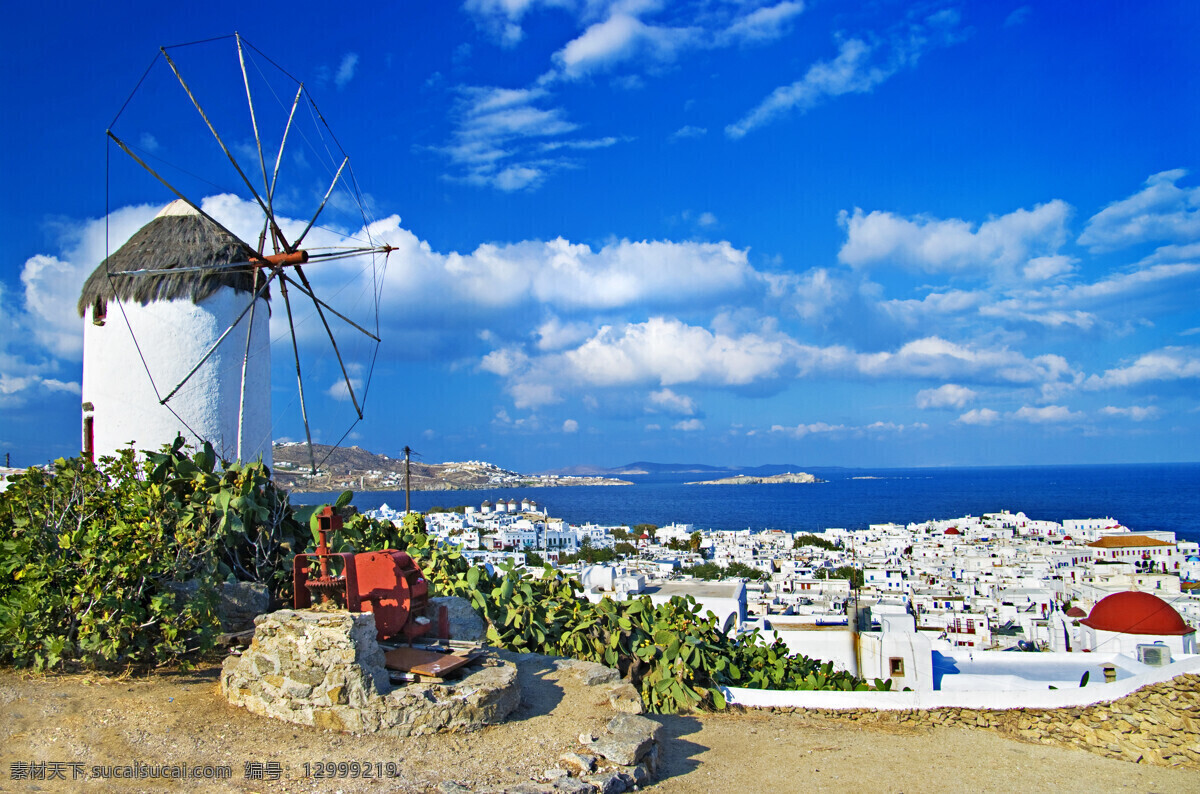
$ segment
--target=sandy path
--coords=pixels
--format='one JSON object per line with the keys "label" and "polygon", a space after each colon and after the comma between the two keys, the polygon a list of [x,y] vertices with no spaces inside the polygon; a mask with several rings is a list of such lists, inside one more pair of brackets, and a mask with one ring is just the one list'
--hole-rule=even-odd
{"label": "sandy path", "polygon": [[[612,712],[593,690],[541,658],[522,662],[523,704],[510,722],[473,734],[411,738],[357,737],[304,728],[253,716],[224,702],[216,692],[216,668],[130,679],[77,675],[36,677],[0,670],[0,791],[340,791],[345,792],[423,791],[445,779],[478,786],[527,781],[555,764],[560,753],[576,749],[579,732],[598,731]],[[799,714],[726,714],[662,718],[669,738],[664,749],[663,780],[651,789],[666,792],[773,792],[836,790],[843,792],[1080,791],[1200,791],[1200,773],[1132,764],[1103,758],[1084,752],[1016,742],[982,730],[876,724],[869,726]],[[43,762],[80,763],[85,774],[100,765],[122,765],[140,761],[147,764],[227,765],[233,770],[231,780],[176,783],[152,779],[129,783],[99,779],[72,779],[72,769],[63,769],[66,780],[12,780],[13,764]],[[395,775],[386,779],[318,780],[304,777],[304,762],[392,762]],[[280,781],[247,779],[245,764],[279,764]]]}

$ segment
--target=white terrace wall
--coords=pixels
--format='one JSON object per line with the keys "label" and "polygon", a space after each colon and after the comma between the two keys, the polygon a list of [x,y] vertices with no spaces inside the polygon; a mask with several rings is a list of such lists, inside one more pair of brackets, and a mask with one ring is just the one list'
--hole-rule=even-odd
{"label": "white terrace wall", "polygon": [[[1082,688],[1012,691],[894,691],[890,692],[782,691],[722,687],[722,692],[729,703],[752,708],[780,708],[898,710],[951,708],[980,709],[1047,709],[1086,706],[1122,698],[1145,686],[1167,681],[1179,675],[1200,673],[1200,656],[1192,657],[1111,683],[1092,683]],[[1115,659],[1116,655],[1095,654],[1097,663]]]}

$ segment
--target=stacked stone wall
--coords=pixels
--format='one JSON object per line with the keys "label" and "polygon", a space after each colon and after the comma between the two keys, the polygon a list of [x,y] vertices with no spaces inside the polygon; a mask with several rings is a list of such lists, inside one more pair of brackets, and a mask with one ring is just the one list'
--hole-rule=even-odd
{"label": "stacked stone wall", "polygon": [[471,730],[502,721],[520,704],[520,692],[515,665],[493,659],[453,683],[392,686],[382,650],[377,643],[374,615],[349,611],[283,610],[256,618],[255,638],[244,654],[229,657],[222,667],[221,688],[227,700],[254,713],[304,725],[354,733],[379,732],[402,737],[445,731]]}
{"label": "stacked stone wall", "polygon": [[1154,765],[1200,769],[1200,675],[1186,674],[1164,682],[1144,687],[1127,696],[1111,702],[1076,708],[983,710],[944,708],[925,710],[839,710],[800,708],[772,708],[773,712],[813,714],[863,724],[874,723],[982,728],[1024,741],[1055,746],[1081,748],[1107,757]]}

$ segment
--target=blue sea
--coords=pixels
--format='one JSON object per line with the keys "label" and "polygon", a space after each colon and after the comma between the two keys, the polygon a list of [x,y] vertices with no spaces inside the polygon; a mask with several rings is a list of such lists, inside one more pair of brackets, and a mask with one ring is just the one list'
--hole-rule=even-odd
{"label": "blue sea", "polygon": [[[1200,463],[1164,464],[892,469],[804,468],[826,482],[814,484],[719,486],[686,485],[686,481],[714,478],[721,475],[649,475],[624,477],[635,485],[412,492],[412,508],[423,512],[434,506],[478,505],[486,500],[531,498],[555,516],[574,524],[690,523],[705,529],[780,529],[791,532],[811,532],[833,527],[855,529],[889,521],[904,523],[1001,511],[1023,512],[1031,518],[1058,521],[1070,518],[1115,518],[1134,531],[1171,530],[1181,539],[1200,540]],[[353,503],[362,511],[385,504],[403,509],[404,492],[357,492]],[[332,500],[328,494],[294,494],[293,502],[309,504]]]}

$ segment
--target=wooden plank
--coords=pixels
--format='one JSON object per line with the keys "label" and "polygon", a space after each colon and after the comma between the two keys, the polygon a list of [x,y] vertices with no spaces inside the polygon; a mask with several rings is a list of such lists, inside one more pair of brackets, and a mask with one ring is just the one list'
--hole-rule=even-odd
{"label": "wooden plank", "polygon": [[385,653],[385,666],[389,669],[435,677],[444,677],[450,673],[468,664],[472,659],[468,656],[439,653],[412,648],[402,647]]}

